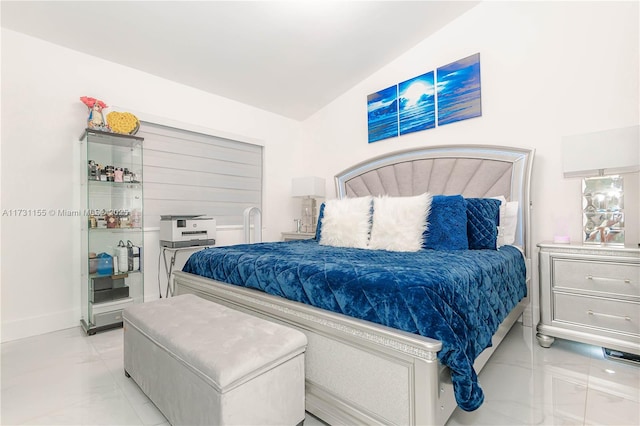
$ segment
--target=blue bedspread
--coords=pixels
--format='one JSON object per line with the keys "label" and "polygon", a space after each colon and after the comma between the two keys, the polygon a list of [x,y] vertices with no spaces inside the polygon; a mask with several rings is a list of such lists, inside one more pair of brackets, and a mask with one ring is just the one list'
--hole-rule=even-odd
{"label": "blue bedspread", "polygon": [[324,309],[440,340],[443,345],[438,355],[439,360],[450,368],[457,404],[467,412],[478,408],[484,399],[473,365],[474,360],[491,342],[491,338],[502,321],[526,294],[525,265],[522,254],[514,247],[504,246],[497,250],[422,251],[406,253],[321,246],[314,240],[305,240],[211,248],[194,253],[185,264],[183,271],[228,283],[252,288]]}

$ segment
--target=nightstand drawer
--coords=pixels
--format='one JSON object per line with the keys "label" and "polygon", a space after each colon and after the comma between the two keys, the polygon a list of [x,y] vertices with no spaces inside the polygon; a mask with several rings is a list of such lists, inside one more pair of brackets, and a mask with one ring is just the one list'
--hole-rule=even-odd
{"label": "nightstand drawer", "polygon": [[553,287],[559,287],[602,292],[640,297],[640,265],[608,262],[587,261],[560,259],[553,259]]}
{"label": "nightstand drawer", "polygon": [[555,303],[554,316],[554,320],[578,324],[610,331],[640,335],[640,303],[613,300],[594,297],[587,297],[557,293],[554,297]]}

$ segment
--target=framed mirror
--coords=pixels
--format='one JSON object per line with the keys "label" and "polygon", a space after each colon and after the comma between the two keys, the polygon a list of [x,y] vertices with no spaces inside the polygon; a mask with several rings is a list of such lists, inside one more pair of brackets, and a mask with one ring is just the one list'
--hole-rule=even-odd
{"label": "framed mirror", "polygon": [[624,245],[624,203],[623,178],[617,175],[585,178],[582,185],[583,229],[584,243],[601,244]]}

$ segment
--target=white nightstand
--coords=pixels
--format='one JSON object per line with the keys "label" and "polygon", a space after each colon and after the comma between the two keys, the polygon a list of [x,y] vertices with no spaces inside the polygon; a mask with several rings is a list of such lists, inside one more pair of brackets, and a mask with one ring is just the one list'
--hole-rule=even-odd
{"label": "white nightstand", "polygon": [[635,354],[640,354],[640,249],[610,246],[539,243],[540,301],[541,320],[537,327],[539,344],[544,347],[549,347],[553,342],[555,337],[573,340]]}
{"label": "white nightstand", "polygon": [[282,239],[283,241],[304,240],[311,239],[315,238],[315,233],[297,232],[282,232],[281,235],[282,235]]}

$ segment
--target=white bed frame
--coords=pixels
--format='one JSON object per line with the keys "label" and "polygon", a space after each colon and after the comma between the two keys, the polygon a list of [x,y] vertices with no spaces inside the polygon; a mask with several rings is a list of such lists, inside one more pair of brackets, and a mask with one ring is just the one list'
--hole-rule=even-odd
{"label": "white bed frame", "polygon": [[[442,348],[439,341],[290,301],[251,289],[229,285],[183,272],[175,272],[176,294],[191,293],[222,304],[297,328],[306,334],[309,342],[306,354],[306,410],[331,425],[376,424],[421,425],[444,424],[456,407],[449,371],[437,361],[437,352]],[[372,194],[413,195],[428,191],[434,194],[461,194],[467,197],[504,196],[509,200],[519,202],[519,216],[516,243],[524,252],[527,259],[531,257],[529,234],[529,186],[534,150],[509,147],[466,145],[452,145],[397,152],[361,163],[335,176],[338,197]],[[527,297],[510,313],[492,339],[493,346],[484,350],[473,366],[478,373],[511,327],[523,313],[529,302]],[[527,272],[527,287],[530,280]]]}

